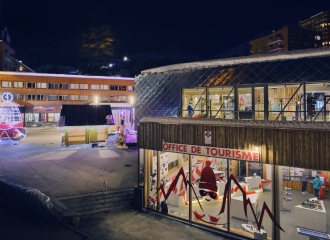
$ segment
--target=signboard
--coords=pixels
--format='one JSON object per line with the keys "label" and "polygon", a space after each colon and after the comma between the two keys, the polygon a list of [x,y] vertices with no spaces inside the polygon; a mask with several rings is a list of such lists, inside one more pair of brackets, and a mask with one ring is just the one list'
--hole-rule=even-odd
{"label": "signboard", "polygon": [[211,144],[211,132],[209,131],[205,131],[205,144]]}
{"label": "signboard", "polygon": [[162,149],[163,151],[174,152],[185,154],[193,154],[218,158],[226,158],[240,160],[258,162],[260,161],[259,156],[259,151],[243,150],[223,148],[218,148],[205,146],[189,145],[184,144],[168,143],[164,142],[162,145]]}

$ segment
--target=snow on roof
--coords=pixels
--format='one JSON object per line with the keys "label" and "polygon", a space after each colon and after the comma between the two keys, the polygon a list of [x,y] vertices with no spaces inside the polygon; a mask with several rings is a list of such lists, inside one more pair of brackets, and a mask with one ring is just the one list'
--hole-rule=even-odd
{"label": "snow on roof", "polygon": [[305,58],[319,57],[323,57],[330,56],[330,48],[311,48],[313,49],[308,49],[292,51],[284,52],[280,53],[264,54],[255,55],[239,57],[227,58],[215,60],[203,61],[194,62],[178,64],[171,65],[155,68],[150,69],[142,71],[141,74],[146,73],[168,72],[170,71],[185,70],[199,68],[205,68],[237,65],[244,64],[258,63],[262,62],[279,61],[291,60]]}
{"label": "snow on roof", "polygon": [[24,72],[12,72],[0,71],[0,75],[22,76],[31,76],[42,77],[46,77],[73,78],[77,78],[94,79],[98,79],[117,80],[128,80],[135,81],[135,78],[120,77],[104,76],[97,76],[79,75],[60,74],[36,73]]}

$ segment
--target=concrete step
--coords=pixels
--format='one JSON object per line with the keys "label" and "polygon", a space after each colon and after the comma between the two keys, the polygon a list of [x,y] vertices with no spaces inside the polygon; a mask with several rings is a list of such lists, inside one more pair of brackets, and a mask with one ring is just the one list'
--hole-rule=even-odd
{"label": "concrete step", "polygon": [[81,206],[76,206],[73,208],[71,208],[72,210],[81,214],[82,214],[85,212],[95,212],[96,210],[107,211],[111,209],[113,210],[119,208],[127,207],[128,206],[133,205],[134,198],[130,198],[132,199],[121,200],[123,201],[117,202],[119,201],[102,204],[97,204],[91,205],[93,204]]}
{"label": "concrete step", "polygon": [[69,203],[64,203],[68,208],[73,209],[77,208],[78,207],[86,207],[95,205],[99,205],[110,204],[118,202],[130,200],[134,200],[134,195],[125,195],[125,196],[113,198],[101,198],[94,201]]}
{"label": "concrete step", "polygon": [[82,204],[89,203],[94,203],[99,201],[110,200],[116,201],[116,200],[120,201],[122,199],[132,196],[134,196],[134,191],[128,191],[130,192],[120,193],[114,193],[102,194],[90,196],[85,196],[81,198],[63,199],[62,200],[60,199],[61,202],[68,207],[72,205]]}
{"label": "concrete step", "polygon": [[134,201],[134,188],[128,188],[126,189],[112,189],[105,194],[102,192],[93,193],[70,196],[61,197],[57,198],[68,208],[73,211],[83,215],[95,213],[105,211],[110,211],[126,207],[133,205]]}

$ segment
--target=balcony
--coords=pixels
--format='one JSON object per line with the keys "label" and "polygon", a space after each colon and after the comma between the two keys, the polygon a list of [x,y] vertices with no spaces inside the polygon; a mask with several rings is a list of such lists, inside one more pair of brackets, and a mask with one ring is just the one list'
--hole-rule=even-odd
{"label": "balcony", "polygon": [[273,39],[272,39],[267,42],[267,45],[269,45],[279,42],[283,41],[282,37],[277,37]]}
{"label": "balcony", "polygon": [[280,50],[284,49],[283,48],[283,44],[281,43],[282,44],[277,44],[271,47],[270,47],[267,49],[269,53],[274,52]]}

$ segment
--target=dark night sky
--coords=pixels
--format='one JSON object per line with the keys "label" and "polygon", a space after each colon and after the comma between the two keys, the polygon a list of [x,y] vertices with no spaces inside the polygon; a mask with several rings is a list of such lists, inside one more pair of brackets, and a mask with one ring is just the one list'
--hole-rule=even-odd
{"label": "dark night sky", "polygon": [[115,57],[151,51],[180,53],[181,52],[191,53],[204,58],[218,54],[247,41],[261,32],[278,28],[285,24],[290,24],[306,19],[315,14],[330,9],[329,5],[323,4],[304,4],[304,1],[211,1],[172,0],[162,1],[95,0],[91,1],[60,0],[56,1],[32,0],[34,1],[6,1],[1,4],[1,16],[0,25],[2,29],[7,25],[12,41],[12,46],[16,51],[16,55],[19,59],[20,52],[63,39],[81,38],[82,34],[90,28],[99,28],[103,26],[110,26],[115,40],[114,47]]}

